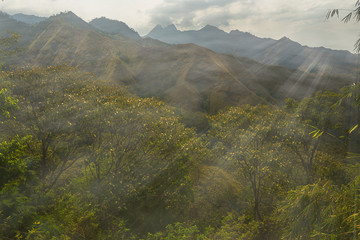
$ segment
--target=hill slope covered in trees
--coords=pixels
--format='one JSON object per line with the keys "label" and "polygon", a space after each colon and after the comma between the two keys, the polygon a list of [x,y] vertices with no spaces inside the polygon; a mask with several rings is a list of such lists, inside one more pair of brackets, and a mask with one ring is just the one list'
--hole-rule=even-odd
{"label": "hill slope covered in trees", "polygon": [[[360,201],[359,193],[359,86],[346,79],[274,66],[263,65],[252,60],[214,52],[193,44],[171,45],[150,39],[133,39],[117,34],[103,33],[69,11],[29,27],[31,35],[23,31],[26,41],[19,40],[17,35],[8,35],[0,40],[2,66],[0,78],[0,239],[228,239],[348,239],[360,237],[359,218]],[[11,19],[8,23],[23,25]]]}

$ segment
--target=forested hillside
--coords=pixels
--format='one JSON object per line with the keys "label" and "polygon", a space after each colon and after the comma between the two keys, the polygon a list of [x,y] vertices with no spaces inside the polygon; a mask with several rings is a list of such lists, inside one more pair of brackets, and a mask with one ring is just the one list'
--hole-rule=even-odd
{"label": "forested hillside", "polygon": [[[243,104],[282,104],[285,99],[289,97],[297,99],[312,95],[319,90],[328,90],[333,91],[352,83],[356,74],[352,72],[333,74],[324,71],[317,73],[312,73],[276,66],[264,65],[247,58],[239,58],[232,55],[221,54],[193,44],[170,45],[151,39],[137,39],[129,38],[125,35],[106,33],[97,29],[92,25],[87,23],[70,11],[56,15],[34,26],[28,26],[32,33],[27,35],[26,31],[20,32],[23,38],[32,39],[28,42],[20,43],[21,51],[7,61],[8,65],[35,66],[54,66],[65,63],[69,65],[94,74],[96,79],[128,86],[130,92],[142,97],[157,97],[173,106],[182,108],[187,111],[205,113],[214,113],[227,106],[239,106]],[[16,31],[17,27],[10,26],[12,30]]]}
{"label": "forested hillside", "polygon": [[264,65],[248,59],[219,54],[193,44],[172,46],[153,40],[131,39],[125,36],[100,32],[71,13],[55,16],[34,26],[33,38],[28,34],[28,45],[15,34],[1,38],[0,109],[0,239],[246,239],[263,240],[270,239],[356,239],[360,237],[359,194],[360,178],[359,85],[346,79],[291,70],[281,67]]}

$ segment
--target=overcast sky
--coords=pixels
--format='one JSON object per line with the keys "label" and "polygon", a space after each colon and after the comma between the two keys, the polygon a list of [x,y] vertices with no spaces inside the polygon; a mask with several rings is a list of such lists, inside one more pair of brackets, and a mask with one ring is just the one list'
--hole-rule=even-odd
{"label": "overcast sky", "polygon": [[329,9],[338,8],[345,9],[341,15],[345,16],[346,10],[354,8],[355,0],[248,0],[75,0],[1,0],[0,5],[0,10],[11,14],[20,13],[32,14],[40,16],[49,16],[64,11],[72,11],[80,17],[87,21],[103,16],[124,22],[144,36],[157,24],[165,25],[173,23],[181,30],[199,29],[208,24],[216,26],[223,30],[228,31],[236,29],[249,32],[257,36],[278,39],[284,36],[308,46],[323,46],[335,49],[353,50],[353,45],[360,33],[360,23],[342,23],[336,18],[325,22],[325,15]]}

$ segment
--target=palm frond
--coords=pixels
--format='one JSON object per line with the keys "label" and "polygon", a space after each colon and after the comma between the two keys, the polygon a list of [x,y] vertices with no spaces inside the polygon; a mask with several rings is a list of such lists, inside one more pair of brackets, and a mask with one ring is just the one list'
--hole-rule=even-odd
{"label": "palm frond", "polygon": [[344,17],[341,21],[342,21],[346,23],[350,21],[352,17],[352,12],[349,13],[349,14]]}
{"label": "palm frond", "polygon": [[333,10],[329,10],[326,16],[326,19],[328,19],[334,16],[334,15],[338,15],[336,16],[339,17],[339,10],[337,9],[331,9]]}
{"label": "palm frond", "polygon": [[354,51],[357,51],[355,52],[360,53],[360,39],[358,39],[354,45]]}
{"label": "palm frond", "polygon": [[360,20],[360,19],[360,6],[358,7],[353,11],[355,14],[355,16],[353,16],[357,19],[355,20],[359,22]]}

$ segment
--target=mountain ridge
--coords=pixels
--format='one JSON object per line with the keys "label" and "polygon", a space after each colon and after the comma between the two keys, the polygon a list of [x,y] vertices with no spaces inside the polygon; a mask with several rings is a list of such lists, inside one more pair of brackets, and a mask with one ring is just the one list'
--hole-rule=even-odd
{"label": "mountain ridge", "polygon": [[[317,68],[325,67],[330,72],[334,73],[339,72],[345,73],[357,68],[357,56],[345,50],[334,50],[322,47],[312,47],[304,46],[286,37],[276,40],[269,38],[261,38],[246,32],[242,32],[238,30],[233,30],[227,33],[213,26],[208,25],[198,30],[191,30],[183,31],[177,30],[177,32],[172,34],[164,29],[157,28],[155,35],[153,30],[145,36],[152,38],[171,44],[178,44],[193,43],[221,53],[230,54],[240,57],[247,57],[264,64],[277,65],[292,69],[298,69],[302,71],[316,71]],[[296,59],[291,57],[296,55]]]}
{"label": "mountain ridge", "polygon": [[139,39],[141,38],[139,34],[133,29],[132,29],[125,23],[120,21],[114,20],[109,19],[105,17],[100,17],[102,18],[96,18],[89,22],[89,24],[101,31],[111,34],[120,34],[127,37],[134,39]]}
{"label": "mountain ridge", "polygon": [[38,23],[47,19],[47,17],[40,17],[38,16],[25,14],[21,13],[19,13],[11,15],[12,18],[20,22],[22,22],[26,23],[30,25],[34,25]]}
{"label": "mountain ridge", "polygon": [[[333,90],[348,84],[345,77],[332,77],[322,72],[318,74],[289,69],[282,67],[264,65],[248,58],[238,57],[231,54],[224,54],[193,44],[170,45],[156,40],[148,39],[134,39],[126,37],[114,37],[97,29],[84,21],[71,12],[56,15],[32,27],[27,26],[36,34],[28,45],[24,45],[24,51],[13,59],[13,64],[25,66],[46,66],[64,64],[75,66],[84,71],[93,73],[99,81],[105,81],[115,84],[126,85],[132,93],[142,97],[157,97],[172,105],[189,111],[214,113],[226,107],[247,104],[268,104],[279,105],[288,97],[300,98],[311,95],[318,90]],[[205,30],[212,30],[208,26]]]}

